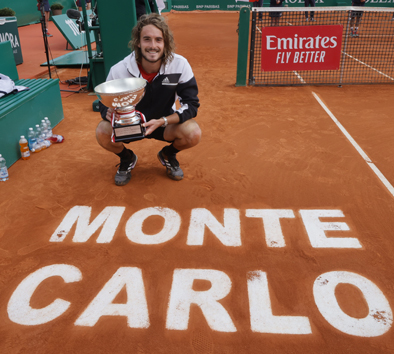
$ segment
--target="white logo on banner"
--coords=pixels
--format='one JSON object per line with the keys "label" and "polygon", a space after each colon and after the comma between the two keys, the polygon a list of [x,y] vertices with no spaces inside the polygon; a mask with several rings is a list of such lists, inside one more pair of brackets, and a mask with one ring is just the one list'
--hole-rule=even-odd
{"label": "white logo on banner", "polygon": [[11,33],[6,32],[4,33],[0,33],[0,42],[10,41],[12,46],[12,48],[19,47],[20,47],[20,45],[18,41],[18,38]]}
{"label": "white logo on banner", "polygon": [[72,19],[67,19],[69,20],[65,20],[65,22],[69,27],[72,31],[74,35],[74,36],[78,36],[82,33],[79,31],[79,27],[76,24]]}

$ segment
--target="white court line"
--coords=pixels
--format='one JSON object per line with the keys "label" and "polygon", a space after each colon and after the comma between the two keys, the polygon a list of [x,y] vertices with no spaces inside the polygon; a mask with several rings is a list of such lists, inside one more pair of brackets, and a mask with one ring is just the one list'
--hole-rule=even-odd
{"label": "white court line", "polygon": [[368,165],[386,187],[392,196],[394,196],[394,187],[390,183],[371,160],[351,136],[337,119],[321,100],[316,93],[312,92],[313,95],[318,102],[330,117],[334,121],[338,127],[367,163]]}
{"label": "white court line", "polygon": [[345,52],[341,52],[343,53],[356,61],[362,64],[375,71],[389,79],[394,81],[394,78],[391,77],[378,70],[367,64],[352,56]]}
{"label": "white court line", "polygon": [[293,72],[303,84],[306,84],[305,80],[299,75],[297,71],[293,71]]}

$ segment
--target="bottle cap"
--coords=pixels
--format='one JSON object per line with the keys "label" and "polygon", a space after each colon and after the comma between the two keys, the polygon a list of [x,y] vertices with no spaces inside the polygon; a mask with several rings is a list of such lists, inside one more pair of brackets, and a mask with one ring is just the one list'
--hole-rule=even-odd
{"label": "bottle cap", "polygon": [[26,137],[24,136],[19,137],[22,139],[23,139]]}

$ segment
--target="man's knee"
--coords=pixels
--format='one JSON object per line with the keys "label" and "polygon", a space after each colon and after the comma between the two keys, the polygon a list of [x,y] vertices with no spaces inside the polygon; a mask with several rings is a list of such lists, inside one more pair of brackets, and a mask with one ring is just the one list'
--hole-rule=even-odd
{"label": "man's knee", "polygon": [[192,142],[193,145],[197,145],[200,141],[201,140],[202,132],[197,122],[193,128],[190,138]]}
{"label": "man's knee", "polygon": [[96,129],[96,138],[99,143],[103,142],[107,140],[111,137],[112,132],[112,128],[111,124],[107,121],[102,120],[98,125]]}
{"label": "man's knee", "polygon": [[189,146],[194,146],[198,144],[200,142],[202,133],[200,128],[198,124],[193,120],[189,120],[188,123],[187,129],[185,129],[184,136],[186,141]]}

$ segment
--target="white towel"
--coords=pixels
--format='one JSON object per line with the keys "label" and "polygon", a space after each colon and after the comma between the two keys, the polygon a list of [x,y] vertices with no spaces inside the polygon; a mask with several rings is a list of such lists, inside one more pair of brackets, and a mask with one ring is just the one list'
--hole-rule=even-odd
{"label": "white towel", "polygon": [[0,98],[9,94],[14,93],[21,92],[19,91],[29,90],[29,88],[28,87],[20,86],[15,85],[14,81],[9,78],[8,76],[1,74],[0,75]]}

